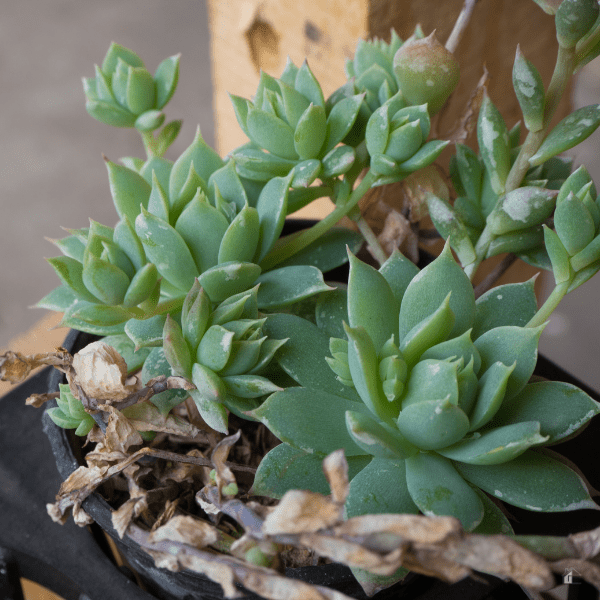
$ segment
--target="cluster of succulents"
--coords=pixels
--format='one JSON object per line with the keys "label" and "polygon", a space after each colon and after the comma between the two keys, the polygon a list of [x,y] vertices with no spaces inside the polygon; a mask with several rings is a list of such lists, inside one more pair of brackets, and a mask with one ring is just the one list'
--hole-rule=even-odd
{"label": "cluster of succulents", "polygon": [[[489,496],[535,511],[566,511],[595,506],[578,474],[539,449],[570,436],[599,411],[598,404],[577,388],[563,383],[529,382],[536,364],[538,339],[549,316],[562,297],[600,270],[600,199],[584,166],[571,173],[572,162],[558,155],[582,141],[600,125],[599,104],[575,111],[550,131],[549,123],[568,79],[577,67],[600,53],[598,7],[596,0],[535,1],[555,17],[560,48],[554,80],[546,91],[534,65],[517,50],[512,80],[528,133],[522,144],[520,125],[510,129],[491,99],[484,93],[477,125],[477,150],[458,143],[449,167],[455,198],[451,200],[426,192],[429,217],[446,244],[440,256],[421,270],[396,251],[377,270],[354,257],[363,238],[350,230],[330,229],[345,214],[357,219],[357,203],[371,188],[401,181],[436,160],[449,141],[431,138],[431,115],[440,111],[459,81],[458,63],[449,50],[418,28],[410,40],[361,41],[347,67],[348,81],[327,99],[306,61],[300,68],[289,61],[279,79],[262,72],[253,100],[231,96],[239,124],[250,140],[223,160],[199,135],[174,163],[162,156],[179,128],[171,125],[154,135],[164,120],[162,110],[177,84],[178,58],[167,59],[152,77],[134,52],[113,44],[95,78],[83,81],[91,115],[106,123],[140,130],[148,158],[107,163],[110,187],[119,220],[114,229],[95,222],[55,243],[65,256],[48,260],[63,283],[38,304],[65,313],[63,324],[101,336],[124,355],[129,371],[140,370],[143,383],[161,375],[179,375],[194,383],[190,394],[207,426],[226,434],[229,413],[262,423],[283,442],[265,456],[256,475],[253,493],[278,497],[294,487],[328,493],[320,463],[328,452],[344,448],[351,478],[346,515],[398,512],[456,516],[467,530],[489,533],[510,531],[510,524]],[[539,310],[531,282],[499,286],[476,299],[471,281],[482,261],[507,251],[553,273],[557,287]],[[282,237],[284,221],[290,213],[324,195],[336,205],[331,215],[310,229]],[[85,436],[94,422],[64,385],[57,406],[50,414],[55,423]],[[164,415],[186,399],[189,392],[168,389],[150,399]],[[322,273],[345,262],[351,263],[348,287],[326,285]]]}

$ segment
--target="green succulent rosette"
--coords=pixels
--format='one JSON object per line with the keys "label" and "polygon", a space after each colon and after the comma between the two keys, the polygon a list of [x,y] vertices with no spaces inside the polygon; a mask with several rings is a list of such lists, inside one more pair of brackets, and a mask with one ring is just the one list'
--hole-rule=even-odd
{"label": "green succulent rosette", "polygon": [[345,244],[356,247],[360,236],[349,230],[336,229],[329,232],[319,242],[328,252],[319,251],[317,242],[270,273],[263,273],[259,263],[278,241],[288,212],[289,186],[293,174],[273,178],[258,190],[247,191],[232,162],[225,163],[204,141],[199,131],[194,142],[174,163],[157,157],[127,166],[107,162],[111,194],[120,220],[114,229],[92,221],[90,227],[71,231],[69,237],[54,242],[65,256],[48,259],[63,284],[39,302],[38,306],[64,312],[63,325],[100,335],[128,332],[136,342],[141,342],[137,329],[146,330],[156,317],[179,311],[197,276],[214,301],[223,301],[226,296],[242,292],[259,283],[263,283],[258,298],[261,309],[285,306],[325,288],[320,270],[328,270],[346,261]]}
{"label": "green succulent rosette", "polygon": [[543,327],[525,327],[537,310],[532,282],[499,286],[475,300],[471,284],[446,245],[441,255],[421,271],[397,252],[378,271],[353,257],[346,299],[343,293],[316,306],[316,325],[291,315],[269,316],[265,331],[276,338],[285,331],[289,338],[276,360],[299,385],[273,394],[251,413],[284,442],[265,456],[256,474],[253,492],[279,498],[287,489],[300,488],[323,492],[327,489],[320,461],[332,451],[343,447],[349,462],[350,491],[346,504],[347,516],[383,513],[418,513],[455,516],[467,530],[488,533],[511,532],[508,521],[486,494],[517,506],[534,511],[557,512],[596,507],[579,475],[541,449],[569,437],[600,410],[599,404],[573,385],[548,381],[529,382],[536,364],[538,339]]}
{"label": "green succulent rosette", "polygon": [[[175,92],[179,75],[179,55],[168,58],[161,62],[154,75],[147,70],[141,58],[134,52],[116,43],[112,43],[105,57],[101,67],[96,66],[96,74],[94,78],[84,78],[83,83],[86,100],[86,109],[91,116],[106,124],[118,127],[134,127],[142,132],[149,132],[159,128],[164,122],[165,116],[162,110]],[[182,122],[173,122],[165,127],[162,142],[168,144],[177,134]]]}
{"label": "green succulent rosette", "polygon": [[311,185],[318,177],[322,179],[335,178],[348,172],[354,164],[357,154],[352,146],[340,144],[353,127],[362,104],[363,96],[359,93],[339,98],[333,106],[326,104],[321,87],[306,62],[299,68],[289,60],[280,78],[276,79],[263,72],[256,92],[252,101],[236,96],[231,96],[238,123],[251,142],[233,151],[232,156],[239,174],[250,180],[264,182],[275,176],[285,176],[294,168],[294,176],[291,182],[292,188],[305,188]]}
{"label": "green succulent rosette", "polygon": [[55,424],[64,429],[75,429],[75,434],[79,436],[86,436],[91,430],[95,424],[95,422],[91,415],[86,411],[81,401],[72,394],[67,384],[59,384],[60,396],[56,399],[58,406],[47,410],[48,415]]}
{"label": "green succulent rosette", "polygon": [[[262,374],[279,348],[285,343],[286,339],[274,339],[264,334],[265,317],[261,317],[258,310],[258,286],[238,294],[231,295],[221,302],[213,302],[208,293],[197,280],[186,297],[180,318],[168,316],[163,320],[162,345],[151,352],[143,379],[149,379],[163,372],[165,359],[172,373],[186,378],[194,383],[196,389],[189,392],[205,422],[214,429],[227,434],[228,409],[244,418],[250,418],[244,413],[258,407],[265,396],[282,389]],[[181,393],[168,392],[162,398],[152,399],[166,411],[181,401]]]}

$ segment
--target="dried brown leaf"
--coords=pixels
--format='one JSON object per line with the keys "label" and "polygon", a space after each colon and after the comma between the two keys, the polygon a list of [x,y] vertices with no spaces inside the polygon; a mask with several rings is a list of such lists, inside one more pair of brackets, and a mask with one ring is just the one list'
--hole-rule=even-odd
{"label": "dried brown leaf", "polygon": [[266,518],[263,525],[263,532],[268,535],[308,533],[315,532],[320,529],[330,527],[341,521],[343,506],[330,500],[322,495],[314,492],[299,490],[292,490],[285,493],[278,505]]}
{"label": "dried brown leaf", "polygon": [[130,498],[117,509],[111,513],[112,524],[121,539],[122,539],[132,520],[147,510],[148,506],[147,495],[145,494],[142,496]]}
{"label": "dried brown leaf", "polygon": [[337,503],[344,504],[349,492],[348,465],[344,455],[344,451],[340,449],[327,456],[323,461],[322,466],[332,494],[332,500]]}
{"label": "dried brown leaf", "polygon": [[553,571],[561,576],[570,571],[574,572],[592,585],[598,590],[600,590],[600,566],[594,563],[588,561],[575,559],[563,559],[550,563]]}
{"label": "dried brown leaf", "polygon": [[59,393],[50,393],[46,394],[33,394],[26,399],[26,405],[31,406],[38,408],[42,406],[47,402],[59,396]]}
{"label": "dried brown leaf", "polygon": [[188,437],[195,437],[200,431],[191,424],[183,419],[172,414],[163,415],[156,406],[150,402],[144,401],[125,408],[121,411],[137,431],[158,431]]}
{"label": "dried brown leaf", "polygon": [[[170,479],[178,483],[188,482],[193,483],[199,480],[204,484],[208,484],[209,478],[210,467],[202,466],[193,463],[177,462],[163,474],[162,479],[166,480]],[[205,458],[201,451],[197,449],[192,449],[185,456],[192,458]]]}
{"label": "dried brown leaf", "polygon": [[62,348],[58,348],[53,352],[40,353],[33,355],[25,355],[18,352],[8,351],[0,356],[0,380],[16,384],[23,382],[30,374],[34,370],[42,366],[52,366],[64,372],[70,369],[72,358],[70,354]]}
{"label": "dried brown leaf", "polygon": [[125,361],[115,349],[99,340],[90,344],[74,355],[72,365],[75,372],[71,380],[81,387],[83,391],[88,397],[107,402],[114,402],[123,400],[138,389],[138,383],[137,378],[132,378],[132,382],[127,380],[127,366]]}
{"label": "dried brown leaf", "polygon": [[576,549],[582,559],[595,557],[600,554],[600,527],[593,530],[585,532],[581,532],[571,535],[568,539]]}
{"label": "dried brown leaf", "polygon": [[109,413],[109,418],[104,437],[107,449],[126,453],[130,446],[142,445],[143,439],[136,429],[123,413],[108,405],[100,405],[99,408]]}
{"label": "dried brown leaf", "polygon": [[239,439],[241,435],[241,429],[236,434],[223,438],[215,447],[211,455],[211,459],[215,468],[216,476],[216,482],[219,492],[219,496],[223,493],[223,489],[229,486],[237,485],[235,477],[232,471],[226,463],[227,458],[232,447]]}
{"label": "dried brown leaf", "polygon": [[179,504],[179,497],[174,500],[167,500],[163,509],[152,526],[151,532],[157,529],[166,523],[174,516]]}
{"label": "dried brown leaf", "polygon": [[479,111],[489,80],[489,73],[485,65],[483,68],[484,71],[469,99],[463,113],[459,118],[455,125],[454,130],[446,135],[444,139],[449,139],[451,143],[457,143],[464,142],[471,134],[475,128],[478,117]]}
{"label": "dried brown leaf", "polygon": [[202,548],[208,546],[217,542],[220,537],[220,533],[218,529],[207,522],[188,516],[179,515],[173,517],[164,525],[151,532],[148,539],[149,543],[154,543],[167,540],[179,542],[198,548]]}
{"label": "dried brown leaf", "polygon": [[400,250],[406,257],[415,262],[418,260],[418,236],[412,229],[409,220],[405,218],[402,214],[393,209],[385,216],[384,226],[381,232],[377,237],[384,251],[387,255],[391,255],[395,249]]}

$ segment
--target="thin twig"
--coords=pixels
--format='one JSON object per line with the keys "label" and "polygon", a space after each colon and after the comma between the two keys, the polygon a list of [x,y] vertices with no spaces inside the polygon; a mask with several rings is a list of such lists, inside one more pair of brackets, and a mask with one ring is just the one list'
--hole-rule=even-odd
{"label": "thin twig", "polygon": [[356,223],[360,231],[368,245],[372,254],[381,266],[386,262],[389,257],[384,250],[372,229],[364,217],[361,217]]}
{"label": "thin twig", "polygon": [[[190,456],[168,451],[155,449],[147,447],[145,455],[177,462],[179,462],[214,468],[214,464],[212,460],[208,458]],[[223,464],[233,470],[252,473],[255,474],[257,469],[252,467],[229,462]]]}
{"label": "thin twig", "polygon": [[478,298],[491,288],[496,281],[508,270],[517,259],[517,256],[513,254],[508,254],[474,289],[475,298]]}
{"label": "thin twig", "polygon": [[475,6],[479,0],[465,0],[461,12],[456,21],[453,29],[445,45],[445,47],[449,52],[454,53],[471,18]]}

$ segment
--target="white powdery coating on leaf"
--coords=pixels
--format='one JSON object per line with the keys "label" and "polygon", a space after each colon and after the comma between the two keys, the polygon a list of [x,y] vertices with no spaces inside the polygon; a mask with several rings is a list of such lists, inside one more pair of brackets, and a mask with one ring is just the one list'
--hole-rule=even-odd
{"label": "white powdery coating on leaf", "polygon": [[431,219],[435,222],[450,224],[453,222],[453,215],[446,205],[441,202],[432,202],[429,209]]}
{"label": "white powdery coating on leaf", "polygon": [[516,74],[516,78],[519,90],[523,95],[529,98],[533,97],[535,93],[536,89],[536,80],[532,72],[528,69],[524,67],[518,67]]}
{"label": "white powdery coating on leaf", "polygon": [[532,207],[520,194],[507,195],[501,209],[514,221],[519,221],[526,222],[531,212]]}
{"label": "white powdery coating on leaf", "polygon": [[235,280],[239,278],[239,266],[235,265],[232,266],[224,267],[223,271],[225,274],[225,281],[230,281]]}
{"label": "white powdery coating on leaf", "polygon": [[498,490],[494,490],[494,495],[499,498],[501,498],[503,497],[503,493],[502,492]]}
{"label": "white powdery coating on leaf", "polygon": [[489,158],[491,166],[495,168],[497,164],[494,156],[493,155],[493,148],[495,140],[501,135],[495,128],[494,123],[485,116],[484,115],[481,122],[482,138],[483,145],[489,152]]}
{"label": "white powdery coating on leaf", "polygon": [[426,85],[429,87],[433,87],[435,85],[433,80],[429,79],[426,81]]}

